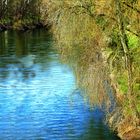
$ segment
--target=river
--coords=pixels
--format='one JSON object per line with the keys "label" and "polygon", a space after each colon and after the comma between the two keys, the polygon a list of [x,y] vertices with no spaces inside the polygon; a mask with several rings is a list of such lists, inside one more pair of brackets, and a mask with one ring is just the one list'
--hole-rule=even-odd
{"label": "river", "polygon": [[47,31],[43,30],[35,30],[28,32],[23,32],[7,31],[0,33],[0,140],[119,140],[115,134],[109,130],[108,126],[103,123],[104,115],[103,111],[98,108],[91,110],[88,104],[84,102],[84,100],[80,94],[80,91],[76,89],[75,78],[72,69],[67,65],[60,62],[59,56],[56,50],[54,49],[52,41],[52,37]]}

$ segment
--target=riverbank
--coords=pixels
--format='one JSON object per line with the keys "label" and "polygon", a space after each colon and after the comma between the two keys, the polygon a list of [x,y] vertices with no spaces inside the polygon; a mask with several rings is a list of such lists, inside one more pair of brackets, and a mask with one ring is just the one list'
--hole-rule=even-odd
{"label": "riverbank", "polygon": [[[109,75],[108,74],[109,79],[109,83],[111,87],[114,94],[116,105],[113,111],[109,112],[106,117],[106,120],[111,129],[116,132],[119,137],[123,140],[139,140],[140,138],[140,123],[139,112],[137,112],[139,108],[139,96],[135,96],[135,95],[137,93],[138,94],[136,89],[134,87],[135,92],[136,92],[135,94],[131,95],[131,97],[128,92],[128,87],[125,78],[125,73],[128,73],[125,71],[124,73],[122,70],[121,72],[121,76],[119,71],[116,71],[115,67],[112,67],[111,62],[109,62],[108,57],[110,55],[110,51],[107,49],[101,51],[105,63],[108,65]],[[123,73],[123,75],[122,76],[122,71]]]}
{"label": "riverbank", "polygon": [[43,28],[47,28],[48,30],[48,25],[46,25],[42,22],[38,22],[25,20],[19,20],[16,22],[6,22],[0,21],[0,31],[11,30],[15,30],[24,31],[36,29]]}
{"label": "riverbank", "polygon": [[[123,140],[139,140],[140,138],[140,118],[134,114],[132,115],[131,113],[126,115],[126,110],[123,104],[127,99],[126,95],[125,95],[119,90],[118,86],[114,80],[115,75],[114,77],[113,73],[111,76],[110,74],[111,85],[113,89],[116,96],[116,98],[117,106],[112,113],[107,116],[107,121],[111,129],[112,129],[117,132],[118,136]],[[132,110],[134,109],[132,108],[131,108]]]}
{"label": "riverbank", "polygon": [[139,140],[140,138],[140,131],[139,118],[132,116],[132,115],[125,117],[123,111],[121,107],[117,107],[114,111],[114,112],[110,114],[107,118],[107,121],[110,127],[113,131],[117,132],[117,135],[123,140]]}

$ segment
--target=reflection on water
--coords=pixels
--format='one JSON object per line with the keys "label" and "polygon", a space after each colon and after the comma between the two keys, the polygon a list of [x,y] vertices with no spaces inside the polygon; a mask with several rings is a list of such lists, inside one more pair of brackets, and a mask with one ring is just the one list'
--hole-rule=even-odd
{"label": "reflection on water", "polygon": [[23,33],[10,31],[1,33],[0,36],[0,140],[21,140],[25,139],[34,140],[117,140],[118,138],[112,133],[109,130],[103,123],[103,114],[101,110],[97,109],[91,111],[87,103],[86,105],[78,92],[72,94],[75,90],[75,79],[73,74],[67,65],[63,65],[59,62],[58,55],[54,49],[52,49],[51,40],[51,36],[46,32],[41,30],[31,31],[33,32]]}

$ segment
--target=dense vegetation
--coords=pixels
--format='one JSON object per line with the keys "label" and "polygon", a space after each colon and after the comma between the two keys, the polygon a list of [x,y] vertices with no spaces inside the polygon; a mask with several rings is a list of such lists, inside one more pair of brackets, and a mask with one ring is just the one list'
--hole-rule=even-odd
{"label": "dense vegetation", "polygon": [[0,3],[0,28],[9,28],[20,29],[20,30],[28,28],[34,28],[34,26],[38,25],[42,25],[41,24],[42,21],[40,16],[41,10],[40,8],[41,4],[41,0],[1,0]]}
{"label": "dense vegetation", "polygon": [[[91,104],[95,105],[96,104],[101,105],[105,102],[106,106],[111,106],[112,103],[110,99],[108,83],[110,83],[116,92],[116,97],[119,105],[119,109],[114,111],[110,121],[120,134],[120,136],[126,136],[128,132],[135,130],[140,126],[140,67],[140,56],[139,58],[140,50],[139,44],[140,42],[140,10],[139,8],[140,4],[140,0],[122,0],[107,0],[109,1],[101,0],[100,1],[94,0],[70,0],[72,1],[64,0],[61,1],[57,0],[43,0],[47,3],[48,17],[49,21],[52,26],[52,30],[54,34],[55,39],[64,59],[71,58],[71,64],[75,72],[77,78],[78,86],[86,91],[86,96],[89,100]],[[137,135],[135,132],[135,136]]]}
{"label": "dense vegetation", "polygon": [[[53,32],[56,45],[61,54],[63,61],[65,62],[69,61],[75,73],[77,80],[77,86],[84,90],[86,94],[82,95],[90,102],[91,106],[98,105],[102,106],[104,103],[110,116],[110,123],[119,132],[121,136],[125,137],[128,132],[135,130],[140,127],[140,58],[139,54],[140,54],[140,0],[89,0],[2,0],[0,3],[0,26],[5,25],[11,25],[15,28],[20,28],[24,25],[31,25],[42,22],[46,24],[52,25],[51,31]],[[112,101],[110,93],[110,85],[116,91],[114,95],[116,98],[118,106],[114,111],[110,112],[110,108],[114,100]]]}

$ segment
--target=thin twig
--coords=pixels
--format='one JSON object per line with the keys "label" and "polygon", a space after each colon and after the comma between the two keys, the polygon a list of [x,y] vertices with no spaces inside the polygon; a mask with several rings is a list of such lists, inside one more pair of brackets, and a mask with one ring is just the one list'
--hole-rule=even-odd
{"label": "thin twig", "polygon": [[134,10],[138,13],[140,14],[140,10],[130,5],[125,2],[123,2],[123,4],[130,8]]}

